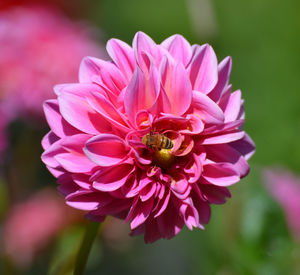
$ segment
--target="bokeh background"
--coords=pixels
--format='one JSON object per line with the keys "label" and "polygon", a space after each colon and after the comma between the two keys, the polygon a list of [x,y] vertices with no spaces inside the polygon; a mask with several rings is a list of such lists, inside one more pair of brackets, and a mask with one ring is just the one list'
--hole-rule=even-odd
{"label": "bokeh background", "polygon": [[[39,142],[48,129],[37,103],[36,109],[14,110],[16,98],[7,100],[7,87],[13,86],[20,79],[14,74],[34,68],[34,73],[39,79],[40,65],[27,60],[19,40],[17,50],[5,40],[12,33],[19,32],[28,38],[29,32],[20,20],[14,28],[5,33],[5,19],[13,14],[13,21],[22,16],[22,7],[36,14],[49,9],[57,15],[53,20],[60,31],[65,24],[73,31],[72,38],[86,41],[92,46],[81,46],[77,61],[67,63],[77,72],[81,56],[90,55],[107,58],[104,51],[106,41],[114,36],[131,44],[135,32],[141,30],[149,35],[158,43],[175,32],[185,36],[191,44],[211,43],[220,61],[229,54],[234,59],[231,80],[233,90],[241,88],[245,100],[246,118],[245,128],[257,145],[256,153],[250,161],[251,169],[249,176],[230,188],[233,197],[224,205],[212,207],[212,218],[205,231],[184,229],[177,237],[168,241],[162,240],[150,245],[145,245],[142,237],[134,238],[128,237],[128,225],[116,220],[108,219],[102,226],[92,249],[85,274],[216,274],[220,275],[235,274],[300,274],[300,239],[289,221],[287,211],[294,211],[293,217],[300,220],[300,195],[292,207],[285,207],[266,189],[264,171],[268,168],[280,173],[281,167],[300,177],[300,15],[300,2],[296,0],[254,0],[250,1],[230,0],[154,0],[150,1],[130,0],[23,1],[7,0],[0,3],[0,104],[5,105],[3,114],[0,113],[0,134],[6,135],[6,145],[0,137],[1,157],[0,188],[0,217],[1,221],[0,274],[72,274],[72,268],[85,228],[84,213],[68,208],[56,189],[55,180],[40,161],[41,147]],[[56,47],[53,51],[60,52],[62,59],[70,51],[75,54],[75,50],[67,45],[60,49],[61,42],[53,42]],[[11,62],[5,63],[10,50],[18,56],[16,64],[7,75]],[[62,66],[53,66],[51,78],[61,80]],[[25,102],[30,95],[21,91],[25,81],[15,94]],[[39,54],[38,61],[48,53],[46,45]],[[65,82],[76,81],[75,75],[69,74]],[[43,28],[43,15],[35,23],[42,28]],[[34,49],[31,58],[38,54]]]}

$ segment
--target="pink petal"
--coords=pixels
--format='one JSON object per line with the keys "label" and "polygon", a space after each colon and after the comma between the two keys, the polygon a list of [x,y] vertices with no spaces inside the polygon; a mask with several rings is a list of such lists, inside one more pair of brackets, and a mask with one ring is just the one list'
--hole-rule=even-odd
{"label": "pink petal", "polygon": [[189,193],[190,193],[191,187],[188,181],[184,175],[180,175],[178,172],[175,179],[174,176],[171,183],[171,190],[176,197],[182,200],[188,197]]}
{"label": "pink petal", "polygon": [[153,184],[149,184],[142,189],[141,189],[140,193],[140,197],[141,201],[145,201],[151,198],[154,194],[156,190],[156,184],[152,183]]}
{"label": "pink petal", "polygon": [[237,132],[220,134],[215,136],[208,137],[204,137],[202,141],[201,142],[202,145],[218,144],[222,144],[231,142],[239,140],[243,138],[245,134],[245,132],[243,131],[239,131]]}
{"label": "pink petal", "polygon": [[157,221],[158,227],[162,237],[165,238],[169,239],[173,237],[179,233],[184,225],[184,221],[180,215],[179,216],[178,210],[174,205],[174,204],[178,204],[178,199],[173,197],[172,198],[169,202],[167,209],[165,210],[163,214],[157,217]]}
{"label": "pink petal", "polygon": [[85,145],[85,143],[93,136],[86,134],[75,134],[77,135],[68,136],[61,140],[61,145],[66,151],[71,152],[78,154],[80,154],[84,156],[83,149]]}
{"label": "pink petal", "polygon": [[169,190],[164,196],[161,200],[160,198],[159,204],[158,202],[156,209],[153,209],[157,211],[154,216],[155,218],[161,215],[166,209],[168,205],[171,194],[171,193]]}
{"label": "pink petal", "polygon": [[231,165],[227,163],[213,163],[211,164],[206,164],[203,168],[203,170],[202,177],[212,184],[219,186],[228,186],[238,182],[240,179],[239,175],[235,170],[232,165]]}
{"label": "pink petal", "polygon": [[58,188],[59,192],[65,196],[69,195],[76,192],[80,190],[80,187],[75,183],[74,182],[70,176],[70,175],[64,173],[63,175],[58,176],[58,178],[57,183],[59,184]]}
{"label": "pink petal", "polygon": [[88,103],[100,114],[113,125],[118,129],[123,131],[128,132],[130,129],[124,117],[106,97],[98,93],[93,93],[91,97],[87,98]]}
{"label": "pink petal", "polygon": [[175,60],[181,61],[181,63],[185,66],[189,63],[191,56],[192,52],[190,44],[187,41],[183,36],[176,34],[168,38],[161,43],[161,46],[168,50],[169,53],[173,56]]}
{"label": "pink petal", "polygon": [[178,148],[175,152],[175,147],[172,151],[175,156],[185,156],[191,152],[194,146],[194,141],[191,136],[187,135],[182,136],[184,137],[181,144],[180,148]]}
{"label": "pink petal", "polygon": [[92,185],[89,179],[91,177],[86,174],[80,173],[82,174],[75,173],[77,174],[73,173],[75,174],[72,174],[72,178],[73,180],[80,188],[90,190],[92,189]]}
{"label": "pink petal", "polygon": [[111,128],[108,122],[104,118],[100,117],[86,101],[81,97],[75,95],[63,93],[58,98],[59,105],[60,107],[60,111],[64,119],[74,127],[80,130],[89,134],[97,134],[100,132],[110,132]]}
{"label": "pink petal", "polygon": [[213,185],[203,184],[199,186],[202,192],[204,197],[208,200],[209,203],[218,204],[222,204],[226,202],[226,198],[230,198],[231,196],[231,195],[229,191],[226,187],[217,186]]}
{"label": "pink petal", "polygon": [[190,82],[191,80],[193,90],[196,90],[202,93],[206,94],[214,88],[217,83],[218,79],[218,65],[217,58],[212,47],[206,44],[196,49],[190,65],[189,66]]}
{"label": "pink petal", "polygon": [[131,229],[135,229],[136,228],[143,223],[144,223],[149,216],[152,210],[154,199],[152,198],[148,200],[143,202],[139,201],[135,207],[131,210],[132,212],[128,214],[128,215],[132,217],[132,220],[130,224]]}
{"label": "pink petal", "polygon": [[132,231],[130,234],[132,236],[141,235],[139,234],[144,234],[144,239],[145,243],[152,243],[161,238],[161,235],[158,229],[156,220],[149,218],[148,217],[147,223],[147,227],[145,223],[134,229]]}
{"label": "pink petal", "polygon": [[231,146],[236,150],[240,152],[245,158],[247,161],[255,152],[255,145],[251,138],[246,134],[245,134],[243,138],[234,142],[230,143],[230,147]]}
{"label": "pink petal", "polygon": [[138,111],[142,110],[146,110],[153,106],[155,102],[159,92],[159,84],[156,70],[153,66],[150,74],[150,78],[146,79],[144,74],[138,66],[136,66],[133,77],[126,90],[124,97],[124,101],[125,111],[130,121],[135,122],[135,117]]}
{"label": "pink petal", "polygon": [[92,91],[93,92],[97,92],[100,93],[105,94],[105,92],[103,88],[98,85],[91,83],[71,83],[69,84],[64,84],[55,86],[57,95],[59,96],[62,94],[70,94],[78,96],[83,98],[90,95]]}
{"label": "pink petal", "polygon": [[218,66],[218,82],[216,86],[214,88],[208,95],[213,101],[218,102],[225,90],[229,82],[232,65],[232,61],[231,57],[227,57],[223,60],[222,60]]}
{"label": "pink petal", "polygon": [[125,184],[130,175],[133,170],[134,169],[132,165],[126,164],[122,164],[114,167],[108,167],[101,170],[93,176],[94,177],[90,180],[93,180],[93,187],[98,190],[105,192],[115,191]]}
{"label": "pink petal", "polygon": [[167,113],[171,113],[172,106],[170,101],[163,86],[161,84],[158,97],[153,107],[151,110],[153,114]]}
{"label": "pink petal", "polygon": [[115,165],[121,162],[126,158],[128,151],[127,147],[123,140],[119,137],[111,134],[101,134],[94,137],[87,141],[85,146],[84,151],[87,157],[93,162],[103,167]]}
{"label": "pink petal", "polygon": [[[132,199],[117,199],[119,200],[114,199],[112,200],[106,200],[108,201],[102,200],[105,202],[101,204],[98,209],[95,210],[90,212],[90,214],[97,216],[107,215],[111,215],[116,216],[124,211],[128,210],[132,204]],[[109,193],[102,193],[107,195]]]}
{"label": "pink petal", "polygon": [[204,129],[204,130],[202,133],[202,135],[206,135],[219,134],[226,132],[237,130],[244,124],[244,120],[242,119],[234,121],[215,125],[213,125]]}
{"label": "pink petal", "polygon": [[188,204],[184,203],[181,205],[179,210],[183,218],[185,223],[190,230],[194,229],[192,228],[194,227],[198,227],[199,221],[199,216],[197,211],[193,206],[193,205]]}
{"label": "pink petal", "polygon": [[223,112],[218,105],[207,96],[200,92],[194,91],[193,92],[193,100],[192,105],[194,114],[199,116],[205,123],[219,124],[224,122],[224,116]]}
{"label": "pink petal", "polygon": [[110,39],[107,43],[106,48],[108,53],[114,62],[118,67],[126,78],[128,82],[132,77],[135,65],[134,51],[133,50],[129,45],[122,41],[117,39]]}
{"label": "pink petal", "polygon": [[83,149],[85,142],[92,136],[84,134],[79,134],[71,136],[64,138],[61,142],[61,146],[65,149],[65,153],[59,153],[54,157],[61,166],[68,171],[74,173],[86,173],[91,171],[96,165],[88,159],[84,154]]}
{"label": "pink petal", "polygon": [[142,56],[143,52],[146,53],[150,54],[152,56],[156,63],[156,65],[159,65],[161,58],[161,52],[156,44],[149,36],[142,32],[137,32],[133,40],[133,51],[134,49],[136,59],[139,65],[143,71],[144,71],[148,70],[148,66],[145,62],[145,60]]}
{"label": "pink petal", "polygon": [[43,138],[41,143],[44,150],[46,150],[54,143],[59,140],[59,137],[56,135],[51,131],[49,131]]}
{"label": "pink petal", "polygon": [[[205,202],[198,198],[194,199],[193,197],[193,202],[194,206],[197,210],[199,215],[199,220],[200,224],[206,224],[208,223],[210,219],[211,211],[209,204],[206,202]],[[199,228],[204,229],[204,227],[199,226]]]}
{"label": "pink petal", "polygon": [[83,60],[80,66],[79,75],[79,81],[82,83],[97,83],[105,85],[109,89],[117,94],[126,86],[126,81],[123,75],[119,69],[112,63],[99,59],[91,57],[87,57],[83,59]]}
{"label": "pink petal", "polygon": [[241,110],[242,102],[241,96],[241,92],[242,91],[238,90],[231,94],[225,109],[224,114],[225,118],[225,122],[236,121],[234,120],[238,119],[238,116]]}
{"label": "pink petal", "polygon": [[83,155],[78,155],[70,153],[63,153],[59,154],[54,157],[61,166],[68,171],[72,173],[87,173],[91,171],[95,166],[95,164],[93,163]]}
{"label": "pink petal", "polygon": [[62,148],[61,144],[62,140],[58,140],[45,150],[41,157],[42,161],[49,167],[56,168],[60,167],[60,166],[56,159],[54,157],[58,154],[63,153],[66,151]]}
{"label": "pink petal", "polygon": [[62,137],[72,135],[78,133],[79,133],[79,131],[66,122],[61,115],[59,110],[59,106],[57,100],[48,100],[44,102],[43,106],[46,118],[47,121],[51,129],[58,137]]}
{"label": "pink petal", "polygon": [[127,178],[126,183],[122,186],[120,190],[123,194],[125,198],[129,198],[134,197],[139,193],[139,183],[137,178],[135,174],[133,173]]}
{"label": "pink petal", "polygon": [[185,113],[189,109],[192,99],[192,89],[191,84],[189,80],[188,74],[185,69],[182,63],[170,64],[167,59],[163,59],[163,61],[160,68],[161,76],[162,83],[165,91],[171,104],[171,113],[175,115],[181,115]]}
{"label": "pink petal", "polygon": [[202,168],[203,156],[199,156],[195,154],[193,154],[193,156],[186,166],[184,168],[184,172],[188,174],[189,175],[188,179],[189,183],[193,183],[197,182],[200,177],[202,172]]}
{"label": "pink petal", "polygon": [[244,157],[239,152],[229,145],[227,144],[216,144],[209,146],[205,146],[205,149],[207,154],[207,158],[215,162],[227,162],[232,164],[237,173],[239,173],[240,177],[243,177],[247,175],[250,169],[248,164]]}
{"label": "pink petal", "polygon": [[110,201],[111,199],[110,197],[105,194],[98,192],[85,190],[81,190],[67,196],[66,199],[68,205],[75,208],[83,210],[94,210],[96,209],[102,204],[106,201]]}
{"label": "pink petal", "polygon": [[182,134],[189,134],[196,135],[201,133],[204,129],[204,124],[200,117],[195,115],[187,115],[188,123],[189,123],[188,128],[189,129],[183,130],[178,131]]}

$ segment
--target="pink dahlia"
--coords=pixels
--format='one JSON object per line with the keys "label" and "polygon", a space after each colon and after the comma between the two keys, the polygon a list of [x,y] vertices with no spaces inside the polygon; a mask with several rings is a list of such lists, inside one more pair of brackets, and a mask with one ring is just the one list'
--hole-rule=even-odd
{"label": "pink dahlia", "polygon": [[113,61],[106,61],[88,56],[82,61],[79,72],[79,83],[58,85],[54,88],[58,98],[44,102],[45,114],[51,130],[43,139],[44,152],[42,158],[47,167],[58,180],[60,190],[66,197],[67,204],[73,207],[88,211],[88,218],[101,222],[108,214],[129,221],[133,235],[145,234],[145,242],[153,242],[160,238],[171,238],[179,233],[184,224],[190,229],[194,227],[203,229],[210,217],[210,204],[222,204],[230,194],[227,187],[237,182],[250,171],[247,161],[254,152],[254,144],[242,129],[244,121],[243,101],[239,89],[232,94],[229,79],[231,68],[231,58],[227,57],[219,64],[211,45],[190,45],[181,35],[173,35],[158,45],[144,33],[138,32],[135,36],[132,47],[117,39],[108,40],[107,51]]}
{"label": "pink dahlia", "polygon": [[264,182],[267,188],[267,189],[283,209],[287,223],[292,233],[299,242],[300,240],[300,179],[290,172],[281,168],[282,169],[266,169],[263,174],[264,178]]}
{"label": "pink dahlia", "polygon": [[85,25],[72,22],[55,9],[35,6],[29,7],[18,7],[1,12],[0,21],[0,43],[1,47],[0,54],[0,104],[7,113],[13,117],[24,114],[28,114],[42,117],[43,113],[42,108],[43,101],[55,97],[52,88],[55,84],[65,81],[73,82],[77,81],[78,67],[83,57],[87,55],[91,55],[104,56],[103,52],[91,37],[91,32]]}

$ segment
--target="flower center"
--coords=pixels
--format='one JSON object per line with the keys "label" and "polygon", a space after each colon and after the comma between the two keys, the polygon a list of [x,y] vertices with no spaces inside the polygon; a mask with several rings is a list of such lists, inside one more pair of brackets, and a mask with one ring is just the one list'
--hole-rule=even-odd
{"label": "flower center", "polygon": [[171,154],[171,149],[163,149],[159,150],[155,150],[153,154],[153,164],[154,164],[162,168],[162,169],[166,169],[170,167],[173,163],[175,159],[175,156]]}

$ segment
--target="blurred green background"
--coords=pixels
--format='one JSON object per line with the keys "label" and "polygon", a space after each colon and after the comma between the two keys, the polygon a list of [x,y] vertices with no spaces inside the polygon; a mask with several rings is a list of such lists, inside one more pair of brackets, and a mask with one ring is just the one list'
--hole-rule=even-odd
{"label": "blurred green background", "polygon": [[[195,230],[191,232],[185,229],[176,237],[169,241],[162,240],[150,245],[145,245],[142,237],[134,238],[123,237],[116,243],[101,239],[101,232],[94,245],[89,260],[86,274],[184,274],[216,274],[220,275],[235,274],[300,274],[300,246],[290,235],[281,209],[266,191],[261,183],[261,169],[273,164],[280,164],[300,174],[300,107],[300,66],[300,0],[256,0],[247,1],[233,0],[185,0],[154,0],[150,1],[128,0],[99,0],[77,1],[72,4],[63,6],[66,14],[78,20],[85,20],[101,29],[101,43],[114,36],[131,44],[134,34],[140,30],[144,31],[158,43],[174,33],[181,33],[193,44],[211,43],[220,61],[229,54],[233,59],[233,68],[231,78],[233,90],[241,89],[245,101],[246,117],[245,129],[256,143],[256,153],[250,161],[251,171],[248,177],[230,188],[232,196],[225,205],[212,207],[212,218],[205,231]],[[83,229],[82,225],[77,225],[66,230],[57,238],[47,254],[38,256],[34,264],[26,270],[17,271],[21,274],[46,274],[45,270],[50,269],[50,274],[70,274],[69,262],[82,237]],[[48,179],[54,185],[55,180],[42,170],[39,177]],[[24,135],[28,138],[35,130],[31,129]],[[6,268],[4,272],[11,272],[15,269]],[[41,148],[35,154],[38,158]]]}

